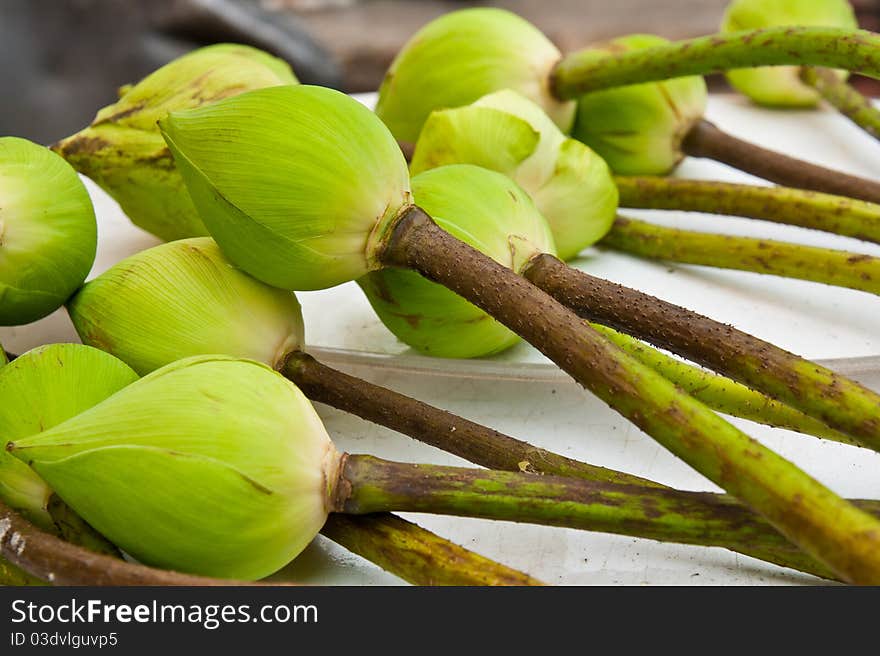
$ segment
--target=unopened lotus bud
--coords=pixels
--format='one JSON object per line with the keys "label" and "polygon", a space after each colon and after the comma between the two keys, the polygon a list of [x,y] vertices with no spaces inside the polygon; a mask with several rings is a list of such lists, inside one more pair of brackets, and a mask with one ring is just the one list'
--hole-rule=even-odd
{"label": "unopened lotus bud", "polygon": [[209,238],[194,238],[160,245],[127,258],[84,286],[68,304],[70,316],[82,341],[112,353],[143,375],[174,361],[194,355],[222,354],[251,359],[273,366],[291,351],[303,346],[303,324],[300,307],[293,293],[266,285],[239,270],[224,257],[215,242]]}
{"label": "unopened lotus bud", "polygon": [[46,148],[22,139],[6,137],[0,139],[0,325],[21,325],[40,319],[60,307],[83,282],[94,263],[97,244],[97,226],[93,207],[87,191],[75,171],[61,158]]}
{"label": "unopened lotus bud", "polygon": [[[683,140],[704,114],[707,102],[707,88],[702,77],[693,76],[628,86],[589,93],[580,98],[572,136],[586,144],[602,157],[615,173],[626,175],[666,175],[684,158],[681,146]],[[649,35],[630,35],[593,47],[597,58],[616,52],[655,47],[669,42],[665,38]]]}
{"label": "unopened lotus bud", "polygon": [[375,252],[386,228],[410,200],[408,167],[394,138],[372,112],[349,96],[326,88],[302,85],[270,88],[246,93],[202,108],[170,115],[159,123],[194,202],[210,232],[230,260],[258,279],[280,288],[298,290],[324,289],[356,278],[377,267]]}
{"label": "unopened lotus bud", "polygon": [[[137,376],[129,367],[109,354],[84,345],[72,344],[54,344],[35,349],[24,354],[0,370],[0,438],[3,442],[21,439],[51,428],[96,405],[136,380]],[[27,514],[30,519],[45,527],[53,525],[46,508],[52,490],[32,469],[3,450],[0,454],[0,498],[5,503]]]}
{"label": "unopened lotus bud", "polygon": [[559,256],[568,260],[604,236],[611,227],[617,210],[618,192],[607,164],[583,143],[566,137],[538,106],[516,92],[505,90],[488,95],[469,106],[433,112],[424,125],[415,149],[410,168],[413,174],[442,165],[467,163],[507,174],[528,193],[551,227]]}
{"label": "unopened lotus bud", "polygon": [[[796,26],[832,27],[856,29],[858,25],[853,9],[848,0],[735,0],[727,7],[721,26],[722,33],[773,27]],[[819,93],[801,81],[798,66],[776,66],[731,70],[725,74],[733,87],[759,104],[780,107],[813,107],[821,100]],[[847,78],[848,71],[836,71],[842,80]]]}
{"label": "unopened lotus bud", "polygon": [[44,433],[11,443],[7,448],[44,478],[61,498],[95,528],[136,559],[153,566],[217,577],[247,579],[263,578],[289,562],[311,541],[325,522],[339,457],[312,405],[294,385],[263,364],[219,356],[206,356],[179,361],[154,372],[89,410]]}
{"label": "unopened lotus bud", "polygon": [[92,179],[117,201],[133,223],[165,240],[171,240],[208,234],[190,199],[156,123],[170,112],[197,107],[250,90],[279,85],[296,84],[297,80],[286,63],[259,50],[244,45],[220,44],[199,49],[173,61],[134,85],[122,87],[117,102],[100,110],[90,126],[53,146],[79,171]]}
{"label": "unopened lotus bud", "polygon": [[[459,164],[428,170],[412,178],[413,191],[417,204],[428,212],[443,229],[514,271],[519,271],[537,254],[554,252],[553,238],[548,225],[526,193],[505,175],[471,165]],[[424,353],[435,356],[464,358],[484,356],[503,351],[518,342],[518,337],[483,311],[441,285],[429,281],[414,271],[390,268],[372,272],[358,281],[380,319],[402,342]]]}
{"label": "unopened lotus bud", "polygon": [[575,108],[573,102],[557,100],[550,91],[550,73],[563,55],[533,24],[510,12],[492,8],[473,8],[448,13],[430,22],[416,33],[403,48],[392,63],[380,88],[376,111],[398,140],[415,143],[425,121],[433,110],[467,105],[490,93],[505,89],[517,91],[539,105],[564,132],[570,131]]}

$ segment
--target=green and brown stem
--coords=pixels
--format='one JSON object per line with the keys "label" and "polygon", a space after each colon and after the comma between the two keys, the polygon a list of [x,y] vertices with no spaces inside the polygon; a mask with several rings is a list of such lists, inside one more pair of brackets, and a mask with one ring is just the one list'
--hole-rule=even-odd
{"label": "green and brown stem", "polygon": [[799,279],[858,290],[880,295],[880,259],[868,255],[763,239],[698,232],[667,227],[630,218],[618,217],[599,245],[645,258],[731,269]]}
{"label": "green and brown stem", "polygon": [[[301,352],[289,354],[280,370],[312,399],[358,416],[492,469],[576,478],[590,481],[637,485],[645,487],[666,487],[659,483],[630,474],[592,465],[567,458],[521,441],[406,396],[328,367]],[[818,422],[734,382],[675,360],[629,337],[602,326],[595,327],[626,350],[664,373],[670,373],[674,382],[716,403],[719,410],[741,410],[744,417],[756,413],[776,419],[779,424],[797,428],[812,427],[817,434],[847,440]],[[820,576],[830,577],[828,568],[809,558],[756,515],[742,506],[742,521],[760,524],[763,528],[753,530],[757,536],[747,549],[735,538],[723,546],[751,556]],[[739,503],[731,497],[724,496],[724,505]],[[672,541],[683,541],[671,536]]]}
{"label": "green and brown stem", "polygon": [[803,227],[855,238],[880,244],[880,205],[845,197],[804,190],[772,186],[760,186],[700,180],[679,179],[654,176],[637,177],[619,176],[615,178],[620,196],[620,206],[625,208],[671,210],[744,217]]}
{"label": "green and brown stem", "polygon": [[824,100],[834,107],[842,114],[874,138],[880,139],[880,112],[869,99],[830,69],[825,68],[803,67],[800,72],[800,77],[803,82],[816,90]]}
{"label": "green and brown stem", "polygon": [[679,355],[781,401],[850,436],[866,447],[880,451],[880,395],[843,376],[730,326],[636,290],[575,270],[548,254],[533,259],[523,273],[526,278],[586,319],[608,326]]}
{"label": "green and brown stem", "polygon": [[780,65],[815,66],[847,70],[880,79],[880,35],[864,30],[818,27],[773,27],[764,29],[710,35],[645,49],[611,53],[597,58],[595,50],[586,50],[568,55],[557,64],[551,78],[551,91],[559,99],[575,99],[587,92],[610,88],[691,75],[703,75],[741,68]]}
{"label": "green and brown stem", "polygon": [[880,183],[813,164],[744,141],[724,132],[708,121],[700,120],[693,126],[682,142],[682,151],[689,156],[713,159],[756,176],[783,186],[852,198],[874,203],[880,203]]}
{"label": "green and brown stem", "polygon": [[[359,515],[391,510],[461,516],[580,529],[693,545],[727,547],[774,563],[780,553],[785,554],[786,566],[828,577],[831,573],[794,548],[781,536],[755,520],[752,513],[729,496],[559,477],[431,465],[392,462],[365,455],[345,454],[332,501],[332,508],[337,512]],[[877,511],[877,502],[858,502],[865,509]]]}
{"label": "green and brown stem", "polygon": [[410,268],[458,293],[534,345],[576,380],[687,463],[760,514],[796,544],[827,565],[845,581],[863,583],[880,582],[880,522],[850,504],[787,461],[743,433],[650,368],[623,352],[550,296],[518,275],[443,231],[422,210],[413,206],[399,214],[376,257],[383,265]]}

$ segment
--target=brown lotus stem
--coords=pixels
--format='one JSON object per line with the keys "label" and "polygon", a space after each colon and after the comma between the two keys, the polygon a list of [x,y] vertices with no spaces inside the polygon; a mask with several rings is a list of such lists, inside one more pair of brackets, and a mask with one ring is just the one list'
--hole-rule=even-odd
{"label": "brown lotus stem", "polygon": [[620,206],[627,208],[673,210],[719,215],[746,217],[818,230],[880,244],[880,206],[855,199],[786,187],[760,186],[701,180],[680,179],[654,176],[616,176],[615,180],[620,196]]}
{"label": "brown lotus stem", "polygon": [[666,349],[782,401],[791,406],[854,438],[861,444],[880,451],[880,395],[845,377],[732,327],[638,291],[575,270],[549,255],[541,255],[533,260],[523,273],[526,278],[584,317]]}
{"label": "brown lotus stem", "polygon": [[599,245],[644,258],[730,269],[798,279],[858,290],[873,294],[880,294],[880,259],[869,255],[778,241],[677,229],[625,217],[618,217]]}
{"label": "brown lotus stem", "polygon": [[832,69],[824,68],[803,67],[800,72],[800,77],[803,82],[817,91],[823,99],[867,133],[876,139],[880,139],[880,113],[870,100],[838,75]]}
{"label": "brown lotus stem", "polygon": [[694,126],[683,141],[682,148],[687,155],[712,159],[748,173],[783,186],[814,191],[863,200],[869,202],[880,203],[880,183],[860,177],[844,173],[802,161],[739,139],[724,132],[708,121],[702,120]]}

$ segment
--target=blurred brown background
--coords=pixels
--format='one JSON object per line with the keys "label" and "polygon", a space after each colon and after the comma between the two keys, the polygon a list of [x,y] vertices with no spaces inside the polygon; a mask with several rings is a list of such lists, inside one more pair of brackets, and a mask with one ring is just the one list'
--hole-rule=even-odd
{"label": "blurred brown background", "polygon": [[[634,32],[650,32],[674,39],[715,32],[728,0],[504,0],[496,2],[472,2],[444,0],[0,0],[0,134],[15,134],[47,143],[72,133],[89,122],[98,108],[113,101],[118,85],[137,80],[164,63],[198,46],[221,41],[236,41],[257,46],[289,60],[301,81],[336,87],[350,92],[375,90],[395,53],[416,29],[438,15],[467,6],[495,6],[507,8],[531,20],[566,52],[596,41]],[[880,30],[880,0],[853,0],[863,27]],[[864,91],[878,96],[880,87],[874,80],[857,80]],[[725,88],[722,76],[714,76],[709,81],[714,90]]]}

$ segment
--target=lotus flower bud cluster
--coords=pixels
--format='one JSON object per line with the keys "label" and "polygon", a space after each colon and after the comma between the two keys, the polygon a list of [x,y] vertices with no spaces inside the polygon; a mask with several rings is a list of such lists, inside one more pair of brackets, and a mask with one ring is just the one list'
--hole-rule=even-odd
{"label": "lotus flower bud cluster", "polygon": [[[685,157],[680,146],[696,122],[703,118],[707,102],[707,88],[702,77],[692,76],[663,81],[633,85],[589,93],[579,98],[577,115],[572,136],[586,144],[602,157],[615,173],[626,175],[666,175]],[[630,35],[593,47],[596,57],[600,58],[608,53],[655,47],[667,43],[666,39],[650,35]]]}
{"label": "lotus flower bud cluster", "polygon": [[135,224],[165,240],[171,240],[208,234],[192,203],[156,124],[170,112],[202,106],[250,90],[279,85],[297,84],[297,80],[286,63],[259,50],[242,45],[220,44],[196,50],[166,65],[136,84],[122,88],[117,102],[100,110],[90,126],[54,146],[77,170],[91,178],[119,203],[123,210]]}
{"label": "lotus flower bud cluster", "polygon": [[213,237],[231,261],[264,282],[283,289],[306,290],[325,288],[356,278],[377,267],[374,254],[388,225],[410,203],[409,176],[406,162],[394,138],[372,112],[349,96],[326,88],[302,85],[270,88],[247,93],[201,108],[173,114],[159,122],[194,202]]}
{"label": "lotus flower bud cluster", "polygon": [[[554,253],[553,238],[548,225],[527,194],[505,175],[471,165],[458,164],[428,170],[414,177],[412,183],[416,203],[428,212],[443,229],[514,271],[520,271],[532,257],[545,252]],[[489,355],[506,349],[518,342],[517,336],[481,310],[443,286],[429,281],[414,271],[390,268],[373,272],[360,279],[359,283],[382,322],[403,342],[420,351],[433,356],[466,358]]]}
{"label": "lotus flower bud cluster", "polygon": [[[721,33],[772,27],[795,26],[835,27],[856,29],[858,25],[853,9],[848,0],[734,0],[727,8],[721,26]],[[780,107],[813,107],[821,100],[819,93],[801,81],[798,66],[776,66],[732,70],[725,73],[732,86],[759,104]],[[845,80],[848,73],[841,70],[836,73]]]}
{"label": "lotus flower bud cluster", "polygon": [[376,112],[398,140],[415,143],[423,124],[434,110],[467,105],[490,93],[505,89],[514,90],[538,104],[564,132],[570,131],[574,112],[574,102],[557,100],[550,91],[550,73],[563,55],[535,26],[508,11],[489,8],[475,8],[448,13],[431,22],[416,33],[402,49],[392,63],[380,88]]}
{"label": "lotus flower bud cluster", "polygon": [[93,207],[85,187],[74,170],[62,159],[47,149],[23,139],[5,137],[0,139],[0,325],[21,325],[40,319],[60,307],[85,279],[94,261],[97,244],[97,226]]}
{"label": "lotus flower bud cluster", "polygon": [[[0,434],[4,443],[28,437],[61,423],[99,403],[135,381],[138,377],[129,367],[109,354],[87,346],[72,344],[53,344],[29,351],[0,370]],[[46,508],[52,490],[32,469],[3,450],[0,454],[0,498],[5,503],[27,514],[31,520],[45,527],[50,527],[52,522]]]}
{"label": "lotus flower bud cluster", "polygon": [[488,95],[467,107],[434,111],[425,123],[416,146],[410,168],[414,175],[431,168],[450,164],[469,163],[508,175],[528,193],[551,227],[559,256],[563,259],[570,259],[605,235],[613,222],[617,210],[618,192],[607,164],[584,144],[565,136],[540,107],[516,92],[505,90]]}
{"label": "lotus flower bud cluster", "polygon": [[127,258],[84,286],[68,304],[70,316],[83,342],[111,352],[142,375],[184,357],[220,353],[252,359],[274,367],[287,353],[304,346],[304,328],[299,304],[291,292],[268,286],[247,275],[229,262],[211,238],[194,238],[160,245]]}
{"label": "lotus flower bud cluster", "polygon": [[312,405],[294,385],[261,363],[217,356],[184,359],[154,372],[85,412],[44,432],[9,444],[11,453],[28,464],[85,520],[136,559],[153,566],[217,577],[256,579],[274,572],[295,557],[319,531],[327,516],[328,499],[340,459]]}

